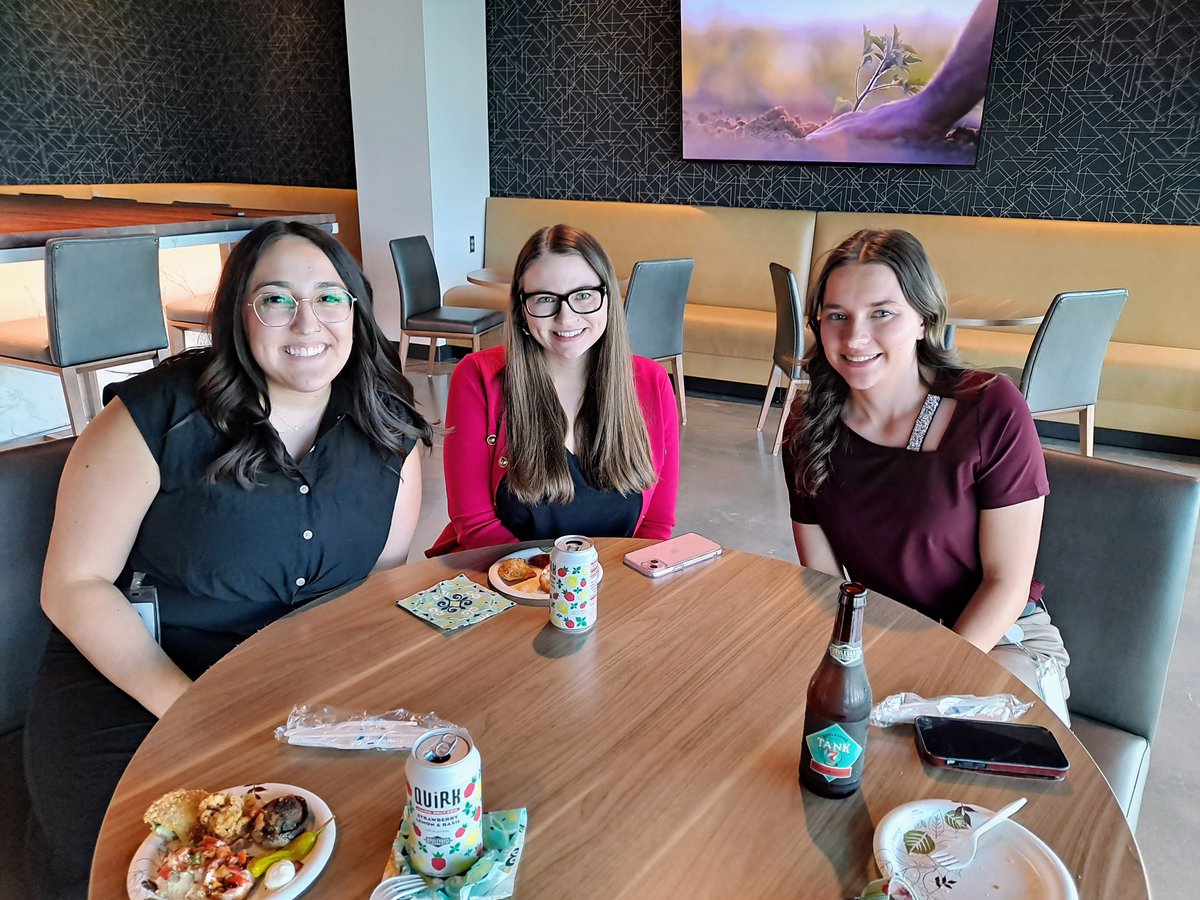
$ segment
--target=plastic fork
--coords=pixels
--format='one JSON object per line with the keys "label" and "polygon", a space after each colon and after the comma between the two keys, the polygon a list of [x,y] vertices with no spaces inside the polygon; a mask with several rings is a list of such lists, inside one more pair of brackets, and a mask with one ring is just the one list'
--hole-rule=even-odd
{"label": "plastic fork", "polygon": [[378,884],[370,896],[370,900],[402,900],[414,897],[426,888],[427,884],[422,876],[414,874],[392,876]]}
{"label": "plastic fork", "polygon": [[979,826],[958,837],[943,848],[936,849],[929,854],[931,859],[944,869],[957,870],[966,867],[975,857],[980,836],[996,825],[1008,819],[1026,804],[1027,798],[1023,797],[1004,806]]}

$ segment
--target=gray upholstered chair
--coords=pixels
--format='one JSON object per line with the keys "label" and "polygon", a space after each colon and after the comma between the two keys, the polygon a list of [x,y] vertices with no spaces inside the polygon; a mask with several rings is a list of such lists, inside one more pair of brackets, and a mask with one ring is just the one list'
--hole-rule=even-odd
{"label": "gray upholstered chair", "polygon": [[505,314],[497,310],[442,306],[440,284],[431,249],[425,235],[393,239],[389,244],[399,284],[402,314],[401,358],[406,361],[410,336],[428,337],[430,341],[429,358],[429,375],[433,373],[438,338],[471,340],[472,351],[479,351],[482,336],[504,324]]}
{"label": "gray upholstered chair", "polygon": [[45,263],[47,316],[0,322],[0,363],[51,372],[60,376],[73,432],[77,436],[101,407],[96,371],[150,358],[157,362],[169,355],[159,284],[158,237],[148,235],[109,238],[63,238],[47,241]]}
{"label": "gray upholstered chair", "polygon": [[43,564],[53,517],[59,476],[74,439],[41,442],[0,452],[0,509],[7,511],[0,518],[0,598],[0,842],[9,861],[0,868],[0,897],[34,897],[33,887],[24,884],[25,864],[38,844],[31,840],[32,824],[22,748],[25,721],[29,697],[47,639],[50,624],[42,612],[39,601]]}
{"label": "gray upholstered chair", "polygon": [[782,443],[784,427],[798,388],[809,381],[801,366],[807,343],[807,332],[804,324],[803,301],[793,270],[772,262],[770,269],[774,292],[776,315],[776,328],[772,367],[757,425],[758,432],[763,429],[776,389],[779,376],[787,376],[788,382],[779,424],[772,450],[773,455],[778,453]]}
{"label": "gray upholstered chair", "polygon": [[1124,288],[1098,291],[1064,292],[1055,297],[1034,338],[1023,369],[1012,367],[995,369],[1017,382],[1034,416],[1075,411],[1079,413],[1081,454],[1091,456],[1093,452],[1095,408],[1105,353],[1128,294]]}
{"label": "gray upholstered chair", "polygon": [[1200,506],[1200,481],[1186,476],[1054,451],[1045,451],[1050,486],[1035,573],[1045,584],[1046,605],[1071,657],[1069,707],[1073,730],[1106,776],[1132,827],[1136,827],[1152,746],[1159,719],[1168,667],[1181,613]]}
{"label": "gray upholstered chair", "polygon": [[634,266],[626,293],[626,315],[632,353],[659,361],[671,359],[681,423],[687,424],[683,361],[684,343],[684,310],[695,261],[690,258],[639,261]]}

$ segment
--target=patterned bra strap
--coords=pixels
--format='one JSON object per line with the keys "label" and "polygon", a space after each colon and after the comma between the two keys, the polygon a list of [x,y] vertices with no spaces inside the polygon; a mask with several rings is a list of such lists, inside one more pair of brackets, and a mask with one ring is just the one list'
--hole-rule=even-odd
{"label": "patterned bra strap", "polygon": [[917,452],[921,450],[928,430],[941,401],[941,396],[930,393],[926,397],[916,420],[907,445],[907,450]]}

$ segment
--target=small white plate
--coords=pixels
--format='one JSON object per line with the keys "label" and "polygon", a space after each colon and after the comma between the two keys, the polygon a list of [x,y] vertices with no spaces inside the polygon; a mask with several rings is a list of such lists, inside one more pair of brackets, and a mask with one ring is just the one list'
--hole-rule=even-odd
{"label": "small white plate", "polygon": [[[244,794],[252,788],[263,788],[257,792],[263,802],[293,793],[304,798],[309,808],[308,828],[314,828],[328,822],[293,881],[278,890],[270,893],[272,900],[291,900],[300,896],[317,878],[332,855],[336,839],[336,820],[331,821],[332,813],[327,804],[315,794],[294,786],[276,783],[260,783],[223,789],[221,793]],[[169,842],[151,832],[135,853],[127,874],[127,889],[130,900],[156,900],[158,895],[144,886],[145,881],[153,882],[154,876],[169,851],[177,846],[177,842]]]}
{"label": "small white plate", "polygon": [[1079,900],[1072,876],[1052,850],[1034,834],[1012,820],[1001,823],[980,837],[976,856],[968,866],[955,872],[941,867],[929,857],[950,832],[967,830],[986,820],[993,812],[983,807],[932,798],[903,805],[886,814],[874,833],[874,851],[877,864],[884,875],[902,878],[918,900],[969,900],[973,898],[1028,900]]}
{"label": "small white plate", "polygon": [[[509,584],[498,574],[499,567],[505,560],[515,558],[526,560],[539,554],[549,554],[553,549],[552,545],[542,547],[531,547],[516,551],[498,559],[488,570],[488,581],[498,591],[506,596],[530,605],[550,606],[550,595],[545,591],[525,592],[516,590],[514,585]],[[596,561],[595,568],[595,582],[597,586],[603,579],[603,568]]]}

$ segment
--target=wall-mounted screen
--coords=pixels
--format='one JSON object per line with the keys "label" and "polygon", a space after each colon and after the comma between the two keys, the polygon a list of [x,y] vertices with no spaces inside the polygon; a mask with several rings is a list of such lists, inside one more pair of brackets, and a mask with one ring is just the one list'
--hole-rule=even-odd
{"label": "wall-mounted screen", "polygon": [[976,162],[998,0],[727,0],[681,0],[683,123],[683,155],[690,160],[973,166]]}

